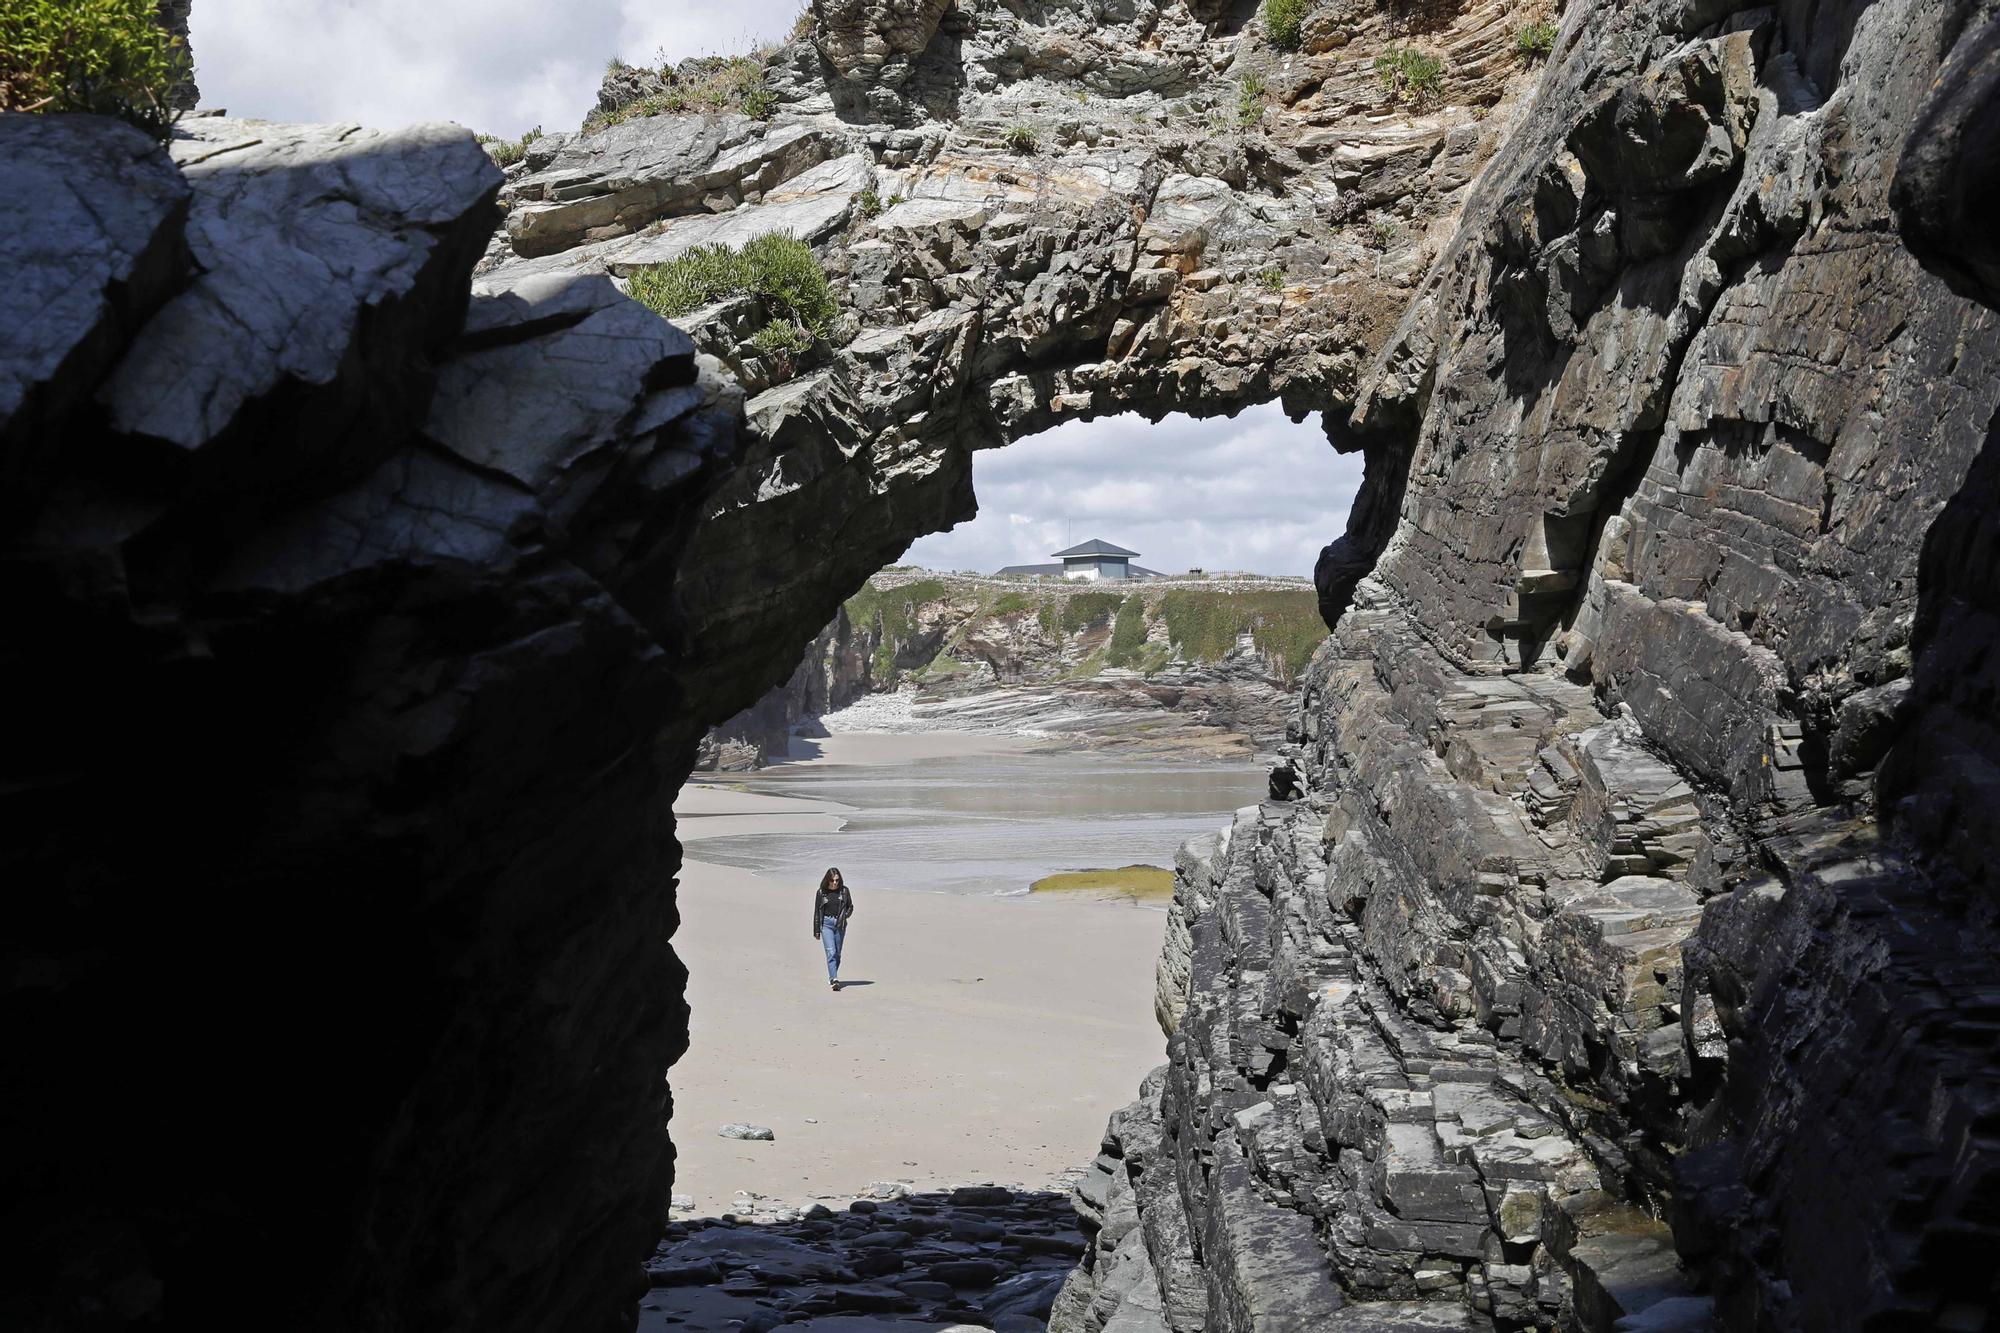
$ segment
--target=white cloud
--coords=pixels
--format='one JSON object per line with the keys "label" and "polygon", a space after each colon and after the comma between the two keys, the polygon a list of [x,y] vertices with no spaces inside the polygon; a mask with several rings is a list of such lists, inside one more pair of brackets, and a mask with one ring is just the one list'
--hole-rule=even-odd
{"label": "white cloud", "polygon": [[728,5],[698,4],[688,0],[585,0],[566,4],[535,0],[314,0],[280,5],[267,0],[197,0],[191,16],[191,39],[204,105],[224,107],[236,115],[291,121],[352,121],[384,127],[442,119],[513,138],[532,126],[573,130],[591,107],[606,63],[614,54],[634,63],[745,49],[787,33],[802,6],[801,0],[744,0]]}
{"label": "white cloud", "polygon": [[[593,104],[605,63],[614,55],[635,63],[744,50],[787,33],[804,0],[741,0],[727,4],[670,0],[312,0],[196,0],[190,33],[205,105],[272,120],[347,121],[386,127],[428,120],[449,120],[510,138],[531,127],[574,128]],[[1168,571],[1194,566],[1308,574],[1319,547],[1340,533],[1360,477],[1359,458],[1334,455],[1314,421],[1291,424],[1274,404],[1223,421],[1170,417],[1155,425],[1133,415],[1068,426],[979,457],[974,473],[983,515],[951,532],[919,540],[906,559],[938,567],[981,569],[1041,561],[1061,546],[1096,535],[1139,550],[1148,566]]]}
{"label": "white cloud", "polygon": [[1320,547],[1341,534],[1362,475],[1360,456],[1334,454],[1315,417],[1290,423],[1275,403],[1220,421],[1173,415],[1156,424],[1132,415],[1070,425],[975,457],[974,480],[982,511],[976,519],[914,543],[903,561],[935,568],[991,571],[1008,564],[1042,563],[1057,549],[1095,536],[1140,551],[1142,565],[1170,573],[1193,567],[1309,576]]}

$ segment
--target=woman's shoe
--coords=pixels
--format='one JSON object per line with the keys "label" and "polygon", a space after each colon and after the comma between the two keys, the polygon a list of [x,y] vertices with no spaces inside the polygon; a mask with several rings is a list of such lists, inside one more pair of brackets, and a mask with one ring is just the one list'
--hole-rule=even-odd
{"label": "woman's shoe", "polygon": [[830,983],[831,990],[837,994],[840,989],[840,983],[836,980],[832,980]]}

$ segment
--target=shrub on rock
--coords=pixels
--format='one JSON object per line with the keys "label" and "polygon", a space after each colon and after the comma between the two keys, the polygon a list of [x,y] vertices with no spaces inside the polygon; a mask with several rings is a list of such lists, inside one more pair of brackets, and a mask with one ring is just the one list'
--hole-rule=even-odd
{"label": "shrub on rock", "polygon": [[164,141],[177,115],[172,104],[174,90],[190,77],[191,62],[185,43],[160,26],[153,0],[9,0],[0,7],[0,112],[77,112],[115,116]]}
{"label": "shrub on rock", "polygon": [[1558,30],[1553,23],[1545,20],[1537,20],[1524,25],[1516,32],[1516,52],[1525,60],[1531,61],[1548,57],[1552,53]]}
{"label": "shrub on rock", "polygon": [[767,233],[751,240],[738,252],[720,243],[693,247],[671,261],[639,269],[627,280],[627,293],[665,317],[676,318],[736,295],[757,295],[775,318],[788,321],[803,331],[822,337],[829,331],[838,309],[824,272],[808,244],[784,233]]}
{"label": "shrub on rock", "polygon": [[1271,44],[1279,50],[1291,52],[1301,49],[1303,24],[1312,7],[1312,0],[1264,0],[1263,13],[1266,32]]}
{"label": "shrub on rock", "polygon": [[1422,106],[1435,98],[1441,92],[1444,70],[1443,63],[1438,57],[1412,47],[1405,46],[1388,49],[1375,57],[1375,70],[1384,87],[1397,100]]}

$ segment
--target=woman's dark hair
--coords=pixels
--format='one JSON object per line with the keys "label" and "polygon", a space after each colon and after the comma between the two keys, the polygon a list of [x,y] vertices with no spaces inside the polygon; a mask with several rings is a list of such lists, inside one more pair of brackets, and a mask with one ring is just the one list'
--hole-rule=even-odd
{"label": "woman's dark hair", "polygon": [[830,867],[823,876],[818,888],[822,891],[827,890],[835,877],[840,877],[843,889],[845,885],[844,879],[837,867]]}

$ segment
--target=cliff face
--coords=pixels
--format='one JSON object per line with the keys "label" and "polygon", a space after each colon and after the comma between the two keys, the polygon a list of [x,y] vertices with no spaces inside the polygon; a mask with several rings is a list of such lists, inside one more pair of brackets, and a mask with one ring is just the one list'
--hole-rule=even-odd
{"label": "cliff face", "polygon": [[1047,735],[1080,747],[1123,746],[1200,756],[1242,755],[1278,744],[1310,650],[1324,635],[1312,590],[1300,581],[1253,578],[1136,583],[1127,589],[932,575],[919,569],[878,574],[844,606],[784,683],[704,737],[700,767],[747,768],[785,752],[793,725],[871,694],[905,690],[913,695],[906,725]]}
{"label": "cliff face", "polygon": [[[167,156],[116,124],[0,119],[0,174],[20,213],[0,249],[0,550],[13,601],[0,868],[17,895],[0,1027],[8,1052],[2,1309],[24,1327],[230,1326],[577,1329],[625,1327],[672,1175],[664,1072],[687,1036],[675,955],[671,800],[704,731],[776,686],[869,573],[972,509],[969,454],[1080,414],[1218,412],[1277,397],[1368,457],[1365,492],[1320,573],[1335,639],[1317,656],[1292,730],[1311,793],[1239,823],[1224,851],[1191,854],[1161,984],[1173,1060],[1114,1132],[1088,1201],[1104,1223],[1063,1318],[1144,1328],[1439,1327],[1711,1317],[1737,1328],[1980,1326],[1993,1309],[1993,835],[1997,490],[1992,15],[1941,0],[1746,9],[1663,0],[1571,11],[1545,67],[1523,60],[1505,7],[1318,7],[1289,58],[1240,6],[818,4],[813,35],[772,57],[773,116],[651,116],[535,146],[504,182],[463,131],[190,123]],[[692,246],[774,231],[810,239],[842,294],[828,339],[787,362],[744,341],[771,312],[727,301],[668,326],[611,281]],[[1437,88],[1409,102],[1399,52],[1437,56]]]}
{"label": "cliff face", "polygon": [[1999,750],[1974,698],[1990,698],[1991,530],[2000,330],[1980,266],[1991,249],[1963,227],[1963,169],[1992,148],[1962,128],[1991,113],[1993,33],[1937,7],[1637,7],[1571,11],[1528,114],[1475,187],[1462,225],[1362,388],[1357,422],[1407,432],[1411,468],[1397,531],[1311,670],[1293,727],[1310,794],[1243,814],[1218,846],[1188,849],[1159,978],[1170,1063],[1113,1122],[1079,1206],[1102,1230],[1059,1308],[1058,1327],[1285,1328],[1581,1327],[1884,1328],[1983,1325],[2000,1307],[1993,1271],[1995,1147],[1983,1129],[2000,1094],[1988,1007],[1998,980],[1986,824]]}
{"label": "cliff face", "polygon": [[105,119],[0,117],[0,174],[19,221],[0,256],[0,437],[6,445],[0,560],[14,611],[0,672],[13,711],[0,788],[0,871],[11,900],[0,1036],[9,1052],[0,1205],[4,1323],[27,1329],[236,1326],[250,1315],[297,1328],[626,1327],[672,1173],[663,1072],[687,1040],[671,881],[679,859],[668,808],[701,729],[683,675],[690,631],[672,598],[673,570],[738,431],[740,395],[699,368],[689,339],[598,280],[468,290],[492,224],[499,172],[462,129],[439,125],[395,133],[203,119],[185,125],[169,156],[134,131]]}

